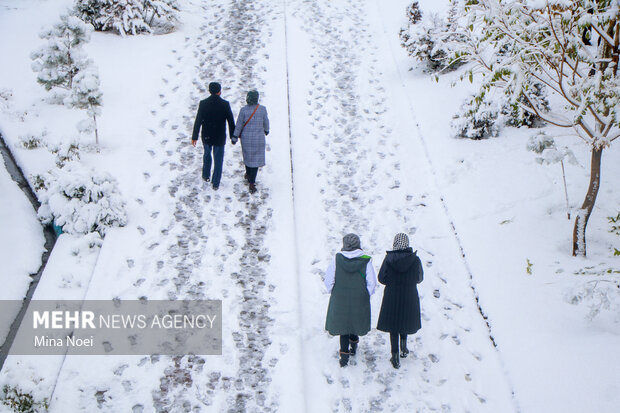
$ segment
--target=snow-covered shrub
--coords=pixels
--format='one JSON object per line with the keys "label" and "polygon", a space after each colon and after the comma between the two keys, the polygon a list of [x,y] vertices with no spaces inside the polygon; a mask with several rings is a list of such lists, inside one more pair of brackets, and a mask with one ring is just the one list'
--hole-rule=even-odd
{"label": "snow-covered shrub", "polygon": [[422,13],[419,7],[419,2],[417,1],[413,1],[410,5],[407,10],[407,18],[409,23],[411,24],[415,24],[422,20]]}
{"label": "snow-covered shrub", "polygon": [[[523,109],[522,104],[526,98],[524,94],[520,94],[514,102],[510,100],[511,93],[505,92],[495,93],[490,85],[483,85],[478,93],[469,97],[461,107],[459,112],[455,115],[452,124],[457,136],[476,140],[498,136],[500,129],[505,125],[519,127],[523,126],[536,127],[543,122],[537,115]],[[538,110],[545,114],[549,107],[544,86],[538,82],[525,88],[531,92],[529,98]]]}
{"label": "snow-covered shrub", "polygon": [[583,304],[589,307],[587,318],[591,320],[603,312],[606,311],[615,316],[615,322],[620,321],[620,281],[612,279],[603,279],[599,280],[592,280],[578,284],[565,294],[565,300],[569,303],[575,305]]}
{"label": "snow-covered shrub", "polygon": [[178,9],[177,0],[77,0],[74,9],[74,14],[84,21],[91,24],[96,31],[113,31],[123,35],[133,35],[146,32],[151,34],[156,27],[175,22]]}
{"label": "snow-covered shrub", "polygon": [[426,65],[427,69],[433,72],[454,70],[463,64],[459,51],[459,46],[464,40],[457,22],[458,10],[455,2],[451,2],[451,6],[446,21],[435,14],[431,14],[428,18],[423,18],[416,1],[408,8],[408,25],[400,30],[399,36],[403,47],[407,50],[408,54]]}
{"label": "snow-covered shrub", "polygon": [[527,144],[527,149],[541,155],[535,159],[539,164],[544,165],[555,164],[560,163],[562,168],[562,173],[565,196],[567,216],[569,220],[571,216],[570,209],[564,164],[565,160],[574,165],[578,163],[574,153],[567,147],[557,147],[554,139],[546,134],[543,130],[535,135],[531,136]]}
{"label": "snow-covered shrub", "polygon": [[63,168],[66,164],[80,159],[80,144],[76,140],[71,142],[65,143],[64,142],[49,149],[52,153],[56,155],[56,164],[59,168]]}
{"label": "snow-covered shrub", "polygon": [[500,110],[497,104],[490,99],[489,100],[484,92],[482,95],[474,95],[462,105],[459,113],[453,118],[452,127],[457,136],[477,140],[498,136],[499,132],[498,119]]}
{"label": "snow-covered shrub", "polygon": [[35,192],[38,192],[46,189],[46,185],[45,178],[42,174],[35,174],[29,176],[29,179],[31,186]]}
{"label": "snow-covered shrub", "polygon": [[[33,134],[29,134],[25,135],[21,135],[18,139],[19,145],[25,149],[34,149],[39,148],[45,145],[42,139],[42,136],[38,136]],[[44,131],[42,135],[46,135]]]}
{"label": "snow-covered shrub", "polygon": [[530,137],[527,144],[527,149],[541,155],[536,159],[539,164],[553,164],[562,162],[565,160],[572,164],[577,164],[577,160],[573,152],[567,147],[557,147],[554,139],[546,134],[544,130]]}
{"label": "snow-covered shrub", "polygon": [[121,227],[126,225],[127,219],[125,209],[125,204],[118,190],[116,181],[108,174],[87,169],[74,162],[67,164],[64,168],[50,172],[43,177],[44,183],[43,187],[38,193],[41,204],[38,214],[43,223],[49,223],[53,220],[65,232],[73,234],[86,234],[97,231],[103,237],[107,230],[113,227]]}
{"label": "snow-covered shrub", "polygon": [[85,110],[89,116],[87,128],[82,121],[78,126],[78,130],[81,132],[93,130],[95,136],[95,141],[98,146],[99,143],[97,125],[97,117],[101,112],[100,108],[102,104],[102,94],[99,88],[100,84],[98,75],[94,67],[87,70],[83,70],[75,77],[71,93],[65,100],[65,105],[74,108]]}
{"label": "snow-covered shrub", "polygon": [[[532,127],[536,127],[540,126],[544,123],[540,117],[530,111],[524,110],[524,106],[527,104],[525,95],[521,93],[515,102],[510,102],[509,95],[505,95],[506,102],[502,106],[501,113],[504,119],[504,123],[511,126],[519,127],[523,126]],[[537,109],[543,113],[547,113],[550,109],[545,86],[537,82],[525,88],[529,93],[529,97]]]}
{"label": "snow-covered shrub", "polygon": [[47,399],[40,401],[35,400],[32,394],[25,392],[18,388],[5,385],[0,396],[0,400],[4,406],[8,406],[13,412],[36,413],[45,412],[48,410],[49,404]]}
{"label": "snow-covered shrub", "polygon": [[72,86],[73,80],[82,68],[87,67],[90,63],[82,49],[83,44],[89,41],[92,28],[74,16],[64,15],[60,17],[60,22],[49,28],[42,31],[39,36],[47,41],[46,45],[31,54],[31,59],[33,60],[32,69],[38,73],[37,79],[48,91],[54,88],[58,88],[70,90]]}

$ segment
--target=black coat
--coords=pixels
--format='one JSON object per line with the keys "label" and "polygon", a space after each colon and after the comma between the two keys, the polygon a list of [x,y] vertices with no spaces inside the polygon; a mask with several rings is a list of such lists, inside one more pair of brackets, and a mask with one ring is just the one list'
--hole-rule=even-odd
{"label": "black coat", "polygon": [[201,101],[197,113],[193,129],[192,140],[197,140],[199,131],[202,128],[201,136],[203,143],[210,145],[221,146],[225,145],[226,139],[226,122],[228,123],[229,131],[229,136],[233,136],[235,125],[234,119],[229,102],[223,99],[218,95],[213,95]]}
{"label": "black coat", "polygon": [[386,332],[404,334],[413,334],[421,328],[420,305],[417,284],[423,280],[423,270],[420,259],[409,247],[407,250],[388,251],[380,269],[378,277],[380,283],[386,285],[378,321],[377,329]]}

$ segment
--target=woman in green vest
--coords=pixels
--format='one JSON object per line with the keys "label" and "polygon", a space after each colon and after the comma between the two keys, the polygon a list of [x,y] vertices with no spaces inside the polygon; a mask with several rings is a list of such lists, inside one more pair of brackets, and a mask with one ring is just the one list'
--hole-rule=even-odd
{"label": "woman in green vest", "polygon": [[361,248],[359,236],[352,234],[347,234],[343,239],[342,251],[337,254],[327,270],[324,282],[328,290],[331,294],[327,313],[325,329],[332,335],[340,335],[340,366],[344,368],[348,363],[350,354],[355,356],[360,337],[370,332],[370,298],[376,287],[376,274],[373,267],[371,257],[364,254]]}

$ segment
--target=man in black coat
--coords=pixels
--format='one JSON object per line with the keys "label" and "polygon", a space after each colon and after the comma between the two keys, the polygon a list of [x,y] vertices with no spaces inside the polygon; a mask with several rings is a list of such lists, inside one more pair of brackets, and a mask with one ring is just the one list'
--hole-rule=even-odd
{"label": "man in black coat", "polygon": [[[232,138],[235,127],[234,119],[229,102],[221,98],[221,84],[214,82],[209,84],[210,96],[200,102],[193,129],[192,140],[192,144],[195,148],[200,129],[202,128],[201,139],[204,146],[204,150],[202,176],[203,180],[207,182],[212,181],[213,189],[217,190],[219,186],[222,173],[222,169],[226,139],[226,122],[228,123],[229,135]],[[212,178],[211,175],[211,166],[212,160],[211,153],[213,153],[214,165]]]}

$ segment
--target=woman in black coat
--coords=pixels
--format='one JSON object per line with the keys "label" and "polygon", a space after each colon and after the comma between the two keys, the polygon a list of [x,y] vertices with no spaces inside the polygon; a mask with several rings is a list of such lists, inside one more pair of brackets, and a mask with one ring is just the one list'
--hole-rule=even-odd
{"label": "woman in black coat", "polygon": [[421,327],[420,306],[417,284],[423,280],[423,269],[419,258],[409,245],[409,240],[406,234],[400,233],[395,236],[392,251],[388,251],[380,269],[378,277],[380,283],[386,285],[377,326],[378,330],[390,333],[391,351],[392,356],[390,360],[394,368],[400,368],[399,353],[399,343],[400,345],[400,356],[404,358],[408,356],[407,341],[407,335],[416,333]]}

